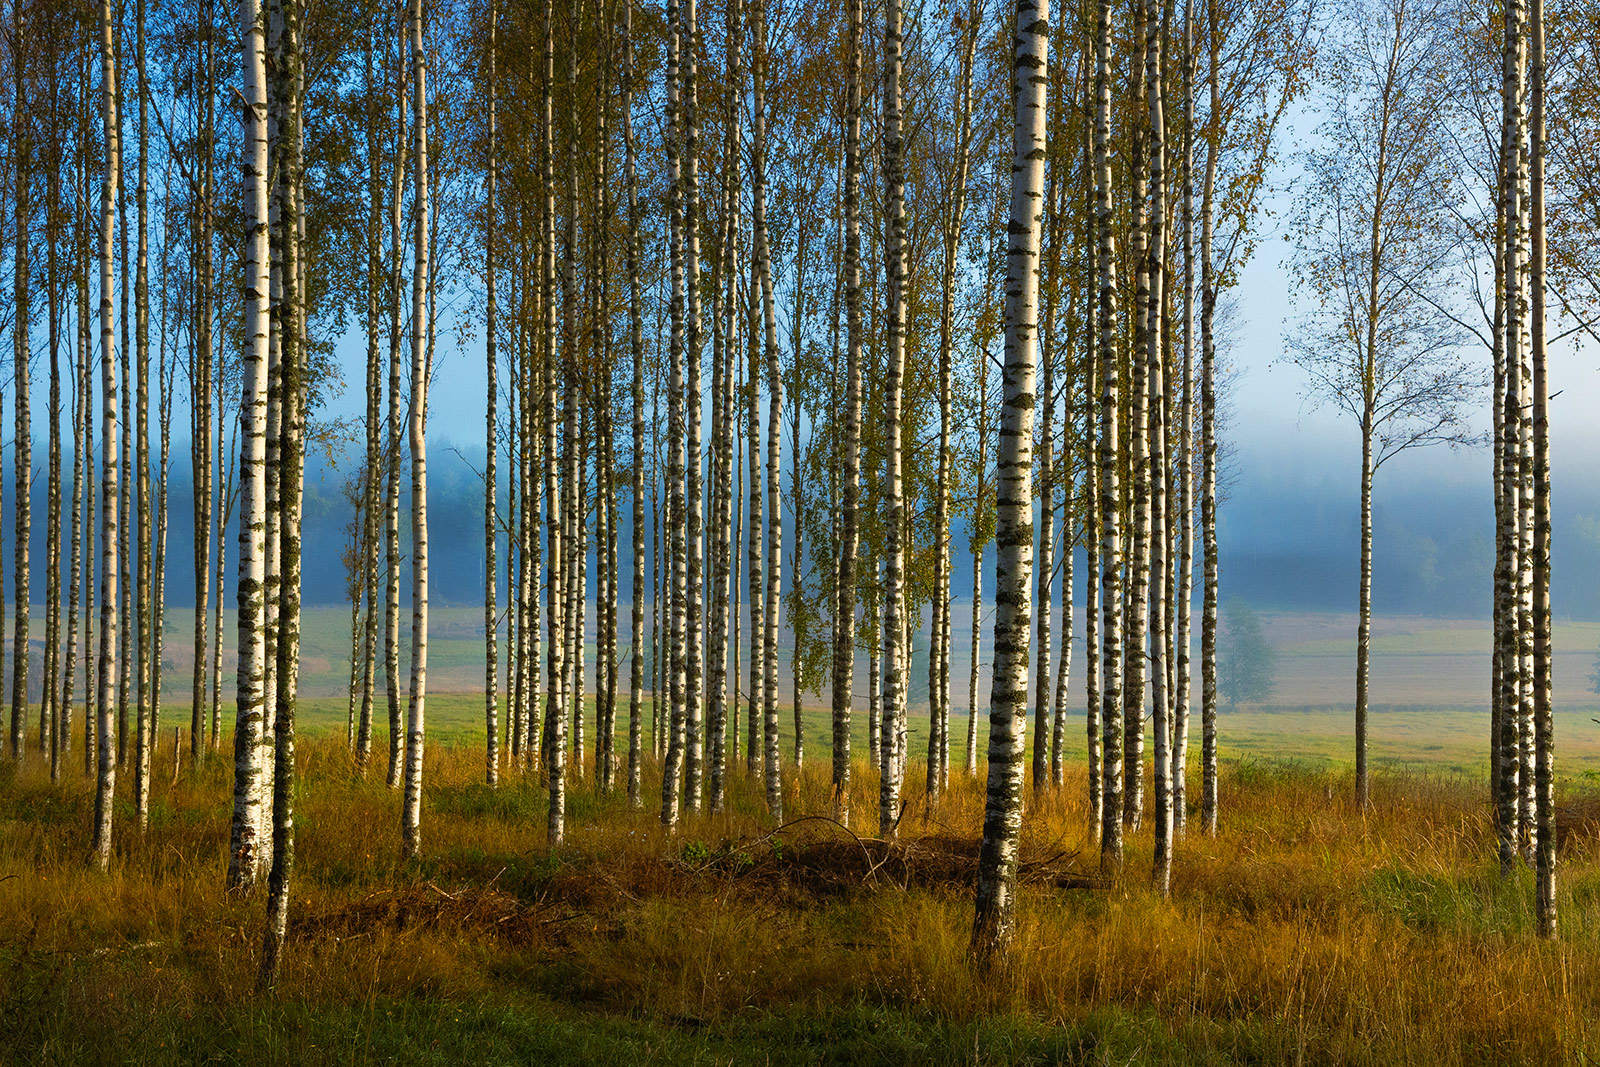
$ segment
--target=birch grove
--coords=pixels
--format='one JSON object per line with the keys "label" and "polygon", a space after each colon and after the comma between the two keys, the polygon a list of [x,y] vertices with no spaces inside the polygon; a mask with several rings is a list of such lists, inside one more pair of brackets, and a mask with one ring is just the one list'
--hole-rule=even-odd
{"label": "birch grove", "polygon": [[[1350,482],[1348,755],[1351,810],[1383,803],[1387,479],[1379,474],[1424,445],[1476,450],[1492,478],[1481,580],[1489,607],[1485,839],[1504,878],[1532,868],[1536,932],[1556,936],[1558,893],[1557,585],[1560,353],[1590,330],[1581,117],[1570,116],[1576,31],[1533,0],[1509,0],[1473,16],[1439,0],[1303,0],[1104,0],[1052,13],[1047,0],[941,9],[767,0],[431,3],[333,12],[294,0],[111,5],[72,14],[41,0],[11,5],[3,42],[7,286],[0,327],[11,332],[10,549],[7,753],[25,775],[35,756],[57,790],[93,776],[92,864],[113,869],[112,820],[127,804],[135,849],[216,766],[231,703],[233,759],[223,888],[243,898],[265,888],[260,990],[293,975],[296,834],[319,816],[298,794],[327,711],[322,675],[338,674],[339,768],[400,836],[399,860],[414,874],[457,845],[421,831],[434,814],[482,803],[539,862],[567,863],[605,812],[652,812],[629,831],[702,873],[733,818],[759,817],[774,836],[816,819],[878,857],[962,822],[984,790],[970,946],[979,961],[1000,962],[1018,941],[1029,821],[1068,813],[1098,888],[1148,873],[1155,898],[1191,890],[1184,854],[1227,832],[1227,783],[1249,773],[1231,752],[1219,609],[1255,578],[1228,542],[1228,488],[1251,429],[1236,386],[1265,216],[1286,204],[1284,364],[1305,406],[1344,420]],[[482,755],[481,798],[435,785],[434,762],[464,734]],[[330,594],[327,526],[340,529],[344,586]],[[1313,135],[1286,136],[1295,114],[1316,115]],[[869,841],[858,809],[878,799]]]}

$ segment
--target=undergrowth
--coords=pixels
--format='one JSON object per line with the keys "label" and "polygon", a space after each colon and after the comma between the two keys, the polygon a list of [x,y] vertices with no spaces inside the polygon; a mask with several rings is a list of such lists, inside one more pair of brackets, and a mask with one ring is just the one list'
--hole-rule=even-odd
{"label": "undergrowth", "polygon": [[957,771],[943,800],[930,807],[915,759],[895,841],[876,837],[876,776],[863,760],[855,767],[852,828],[833,823],[826,765],[784,770],[788,824],[765,818],[759,783],[734,774],[726,812],[688,812],[672,834],[656,818],[659,783],[647,775],[639,809],[587,778],[574,779],[566,845],[544,846],[544,792],[534,774],[507,770],[498,788],[484,786],[480,749],[429,746],[420,860],[399,861],[399,799],[376,772],[362,779],[337,738],[303,743],[289,955],[275,996],[254,993],[263,902],[223,893],[232,775],[221,757],[174,776],[157,762],[150,826],[141,836],[119,803],[115,861],[104,875],[85,864],[93,798],[77,772],[53,785],[38,758],[0,773],[0,1060],[21,1063],[776,1063],[1542,1064],[1591,1062],[1600,1052],[1600,875],[1595,868],[1600,801],[1574,784],[1560,796],[1561,941],[1535,937],[1527,872],[1500,877],[1481,783],[1420,773],[1380,775],[1369,811],[1353,808],[1349,775],[1318,765],[1256,760],[1224,766],[1222,833],[1202,836],[1195,813],[1177,851],[1169,900],[1148,891],[1149,830],[1133,833],[1121,872],[1104,873],[1087,824],[1082,770],[1062,790],[1027,796],[1015,949],[1003,969],[978,970],[968,950],[984,788]]}

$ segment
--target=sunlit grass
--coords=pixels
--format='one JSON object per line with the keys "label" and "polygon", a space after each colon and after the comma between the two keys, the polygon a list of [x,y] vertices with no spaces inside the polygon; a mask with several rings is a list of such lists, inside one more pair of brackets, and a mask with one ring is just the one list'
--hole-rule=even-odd
{"label": "sunlit grass", "polygon": [[[822,819],[774,827],[757,783],[735,773],[725,813],[687,813],[674,834],[660,826],[657,769],[647,766],[643,809],[630,811],[623,790],[599,796],[592,764],[571,782],[567,843],[552,853],[543,838],[546,796],[535,773],[506,768],[499,788],[483,785],[481,696],[431,701],[429,744],[420,860],[399,862],[399,796],[384,785],[382,728],[372,772],[363,780],[343,744],[343,704],[313,706],[299,752],[298,853],[289,953],[279,994],[264,1001],[253,992],[262,902],[224,894],[232,752],[172,775],[169,750],[156,763],[150,828],[141,839],[119,802],[116,857],[107,875],[85,865],[93,796],[77,772],[53,786],[39,757],[0,772],[0,1062],[225,1062],[848,1063],[1576,1063],[1600,1053],[1600,804],[1575,781],[1562,787],[1562,941],[1544,944],[1533,935],[1530,877],[1499,878],[1479,774],[1381,767],[1368,813],[1352,808],[1350,771],[1333,756],[1294,761],[1235,755],[1224,766],[1221,835],[1201,837],[1195,811],[1177,853],[1170,901],[1148,891],[1149,830],[1134,834],[1120,878],[1104,879],[1086,820],[1082,762],[1074,753],[1065,789],[1027,798],[1017,945],[1006,970],[978,971],[967,952],[983,783],[963,775],[958,728],[951,792],[934,808],[926,802],[920,747],[913,741],[897,846],[877,842],[877,773],[856,760],[852,833]],[[829,811],[825,726],[815,718],[804,772],[784,766],[790,819]]]}

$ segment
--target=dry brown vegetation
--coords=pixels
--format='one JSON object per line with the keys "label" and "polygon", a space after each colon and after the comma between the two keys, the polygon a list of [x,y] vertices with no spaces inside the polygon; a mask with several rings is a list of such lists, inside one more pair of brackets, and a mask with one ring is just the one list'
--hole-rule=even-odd
{"label": "dry brown vegetation", "polygon": [[[796,821],[774,828],[751,784],[737,777],[728,814],[691,816],[669,837],[653,815],[575,782],[567,846],[554,855],[543,847],[542,789],[514,774],[497,792],[482,785],[480,749],[431,747],[421,862],[399,864],[398,795],[356,774],[337,740],[304,746],[291,948],[278,998],[264,1003],[253,994],[261,905],[222,894],[230,792],[225,759],[173,778],[159,769],[150,831],[140,840],[121,811],[117,858],[105,876],[86,866],[92,795],[77,777],[53,787],[38,762],[0,772],[0,1033],[0,1060],[184,1062],[220,1053],[227,1062],[733,1062],[1586,1063],[1600,1051],[1600,802],[1573,788],[1562,798],[1562,940],[1544,944],[1533,933],[1530,879],[1497,876],[1481,783],[1423,775],[1379,777],[1370,813],[1352,809],[1347,778],[1290,764],[1233,763],[1223,775],[1223,835],[1183,839],[1168,902],[1147,891],[1148,834],[1137,835],[1120,878],[1104,878],[1084,826],[1081,774],[1026,815],[1019,939],[1005,973],[978,972],[967,955],[982,784],[958,779],[937,812],[926,811],[915,769],[896,844],[809,814],[829,810],[826,766],[786,774]],[[872,812],[875,782],[863,762],[854,810]]]}

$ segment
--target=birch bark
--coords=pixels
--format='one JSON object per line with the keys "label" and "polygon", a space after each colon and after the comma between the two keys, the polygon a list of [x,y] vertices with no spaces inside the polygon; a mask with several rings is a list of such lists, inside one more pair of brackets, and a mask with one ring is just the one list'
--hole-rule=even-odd
{"label": "birch bark", "polygon": [[[117,514],[113,504],[118,491],[118,381],[113,328],[114,258],[113,234],[120,179],[120,117],[112,0],[100,0],[101,109],[104,168],[101,186],[99,264],[100,300],[99,313],[102,401],[101,524],[101,614],[96,738],[98,750],[94,832],[91,853],[100,870],[108,869],[112,847],[113,809],[116,769],[115,677],[118,621],[117,602],[119,543]],[[254,0],[241,0],[246,42],[246,91],[260,88],[249,80]],[[250,96],[253,105],[260,96]]]}
{"label": "birch bark", "polygon": [[1006,289],[1005,397],[998,454],[995,661],[990,706],[989,766],[983,840],[979,860],[973,946],[984,960],[1003,959],[1014,935],[1017,852],[1022,819],[1032,573],[1032,458],[1039,263],[1043,207],[1048,61],[1048,0],[1021,0],[1016,9],[1014,37],[1012,171]]}

